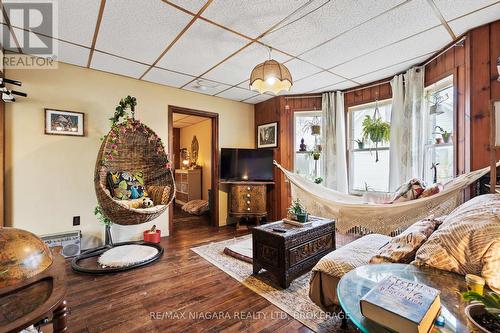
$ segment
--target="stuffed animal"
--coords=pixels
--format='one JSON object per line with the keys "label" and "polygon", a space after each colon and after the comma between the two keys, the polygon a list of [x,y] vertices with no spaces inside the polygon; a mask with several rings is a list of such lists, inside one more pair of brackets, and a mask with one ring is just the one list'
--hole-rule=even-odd
{"label": "stuffed animal", "polygon": [[152,200],[150,198],[146,197],[144,199],[143,197],[143,202],[142,204],[143,208],[149,208],[154,206],[154,204]]}
{"label": "stuffed animal", "polygon": [[140,197],[138,189],[139,188],[135,185],[134,185],[130,187],[131,194],[130,198],[132,199],[136,199]]}

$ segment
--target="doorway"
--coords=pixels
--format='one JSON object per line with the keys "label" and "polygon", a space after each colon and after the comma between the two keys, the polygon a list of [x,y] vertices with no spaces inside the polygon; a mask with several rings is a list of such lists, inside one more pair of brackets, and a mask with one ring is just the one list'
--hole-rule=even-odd
{"label": "doorway", "polygon": [[[207,223],[212,226],[218,226],[219,216],[219,169],[218,114],[210,112],[197,110],[174,106],[168,106],[169,157],[173,166],[177,189],[177,197],[173,205],[169,209],[169,231],[171,235],[180,225],[189,227],[188,223]],[[202,212],[208,204],[208,216]]]}

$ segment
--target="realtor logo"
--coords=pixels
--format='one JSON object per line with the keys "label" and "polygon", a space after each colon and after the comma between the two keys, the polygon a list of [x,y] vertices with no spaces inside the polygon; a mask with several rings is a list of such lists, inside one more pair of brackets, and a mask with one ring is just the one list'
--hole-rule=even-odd
{"label": "realtor logo", "polygon": [[6,51],[4,62],[4,67],[9,68],[54,68],[57,48],[57,20],[56,3],[48,0],[33,1],[25,0],[2,0],[3,7],[4,23],[2,26],[2,46]]}

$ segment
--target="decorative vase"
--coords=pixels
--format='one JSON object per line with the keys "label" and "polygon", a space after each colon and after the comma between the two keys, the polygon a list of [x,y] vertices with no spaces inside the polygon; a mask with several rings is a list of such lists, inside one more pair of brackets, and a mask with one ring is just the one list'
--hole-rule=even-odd
{"label": "decorative vase", "polygon": [[477,316],[485,313],[484,305],[480,303],[472,303],[465,308],[465,313],[468,319],[473,326],[480,332],[489,333],[493,333],[487,329],[483,327],[477,322],[473,319],[473,316]]}
{"label": "decorative vase", "polygon": [[308,213],[304,213],[300,214],[296,214],[297,220],[299,222],[303,223],[307,222],[308,218]]}

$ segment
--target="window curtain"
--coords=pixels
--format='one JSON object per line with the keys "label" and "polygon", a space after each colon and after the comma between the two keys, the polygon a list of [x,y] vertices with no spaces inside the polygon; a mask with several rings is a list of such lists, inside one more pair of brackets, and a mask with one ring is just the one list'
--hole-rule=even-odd
{"label": "window curtain", "polygon": [[345,121],[344,96],[342,92],[329,92],[322,94],[322,133],[323,137],[322,144],[322,153],[324,161],[323,166],[324,181],[323,185],[329,188],[346,193],[348,192],[348,182],[346,154]]}
{"label": "window curtain", "polygon": [[427,117],[424,111],[423,102],[424,80],[422,68],[415,67],[408,70],[405,74],[397,75],[391,80],[392,96],[390,151],[389,190],[394,191],[402,184],[406,181],[412,178],[423,178],[424,150],[427,135]]}

